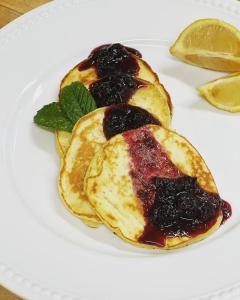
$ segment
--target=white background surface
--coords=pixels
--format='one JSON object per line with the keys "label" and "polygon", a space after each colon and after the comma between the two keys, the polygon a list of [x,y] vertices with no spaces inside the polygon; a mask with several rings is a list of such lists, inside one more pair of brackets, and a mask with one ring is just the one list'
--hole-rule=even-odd
{"label": "white background surface", "polygon": [[[239,176],[240,162],[239,156],[240,150],[240,114],[231,114],[216,110],[198,96],[194,88],[210,80],[219,77],[220,73],[200,69],[182,63],[169,56],[168,49],[183,28],[191,22],[199,18],[216,17],[239,26],[240,6],[234,1],[155,0],[141,1],[118,1],[102,0],[70,1],[55,1],[31,12],[15,21],[0,32],[0,164],[1,199],[0,206],[0,282],[28,299],[73,299],[86,300],[159,299],[168,300],[203,299],[207,300],[240,299],[240,274],[238,269],[240,248],[239,236],[240,194]],[[233,216],[216,234],[204,241],[186,248],[168,252],[142,250],[126,244],[103,227],[96,230],[88,228],[66,210],[60,201],[57,189],[59,161],[55,148],[54,135],[33,125],[32,118],[40,107],[56,99],[60,81],[69,69],[88,55],[89,51],[100,44],[120,41],[141,51],[144,57],[159,75],[160,79],[171,95],[174,107],[173,128],[188,138],[202,154],[215,177],[221,196],[232,204]]]}

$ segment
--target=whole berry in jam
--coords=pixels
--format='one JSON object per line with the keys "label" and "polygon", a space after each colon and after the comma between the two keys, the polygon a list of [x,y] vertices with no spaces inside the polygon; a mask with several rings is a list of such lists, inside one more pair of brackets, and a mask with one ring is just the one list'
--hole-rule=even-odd
{"label": "whole berry in jam", "polygon": [[143,82],[136,79],[133,76],[121,73],[107,76],[92,83],[89,88],[90,91],[95,100],[97,107],[101,107],[108,106],[113,104],[126,103],[131,97],[135,91],[137,89],[145,85]]}
{"label": "whole berry in jam", "polygon": [[139,72],[139,67],[136,59],[136,55],[133,55],[135,49],[128,48],[118,43],[114,44],[101,46],[92,51],[88,58],[84,61],[78,67],[80,71],[85,70],[93,66],[96,68],[97,74],[100,78],[120,72],[127,74],[135,75]]}
{"label": "whole berry in jam", "polygon": [[153,179],[153,184],[155,188],[155,197],[154,206],[148,218],[150,223],[154,225],[167,235],[190,235],[195,231],[200,230],[218,215],[221,208],[221,199],[218,194],[211,193],[204,190],[200,187],[195,178],[188,176],[183,176],[175,179],[161,178],[157,177]]}
{"label": "whole berry in jam", "polygon": [[130,130],[138,128],[148,124],[153,124],[160,125],[159,121],[144,109],[126,104],[119,104],[110,106],[106,111],[105,116],[103,122],[103,129],[106,139],[109,139],[117,134]]}

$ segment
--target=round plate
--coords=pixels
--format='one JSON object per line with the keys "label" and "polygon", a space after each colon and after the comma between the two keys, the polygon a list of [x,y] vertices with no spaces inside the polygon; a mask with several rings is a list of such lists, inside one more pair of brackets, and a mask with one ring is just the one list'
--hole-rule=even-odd
{"label": "round plate", "polygon": [[[240,162],[240,115],[219,111],[197,96],[196,87],[223,74],[190,66],[173,59],[168,52],[169,47],[175,40],[182,29],[197,18],[218,18],[239,26],[240,4],[234,0],[201,0],[150,0],[146,1],[132,0],[92,0],[84,1],[67,0],[53,2],[37,9],[15,21],[0,31],[0,150],[0,180],[1,184],[0,229],[1,242],[0,253],[0,279],[1,283],[27,299],[90,300],[154,299],[175,300],[191,299],[204,300],[240,299],[240,274],[237,268],[240,250],[239,236],[240,192],[239,176]],[[150,63],[171,95],[174,107],[173,128],[188,138],[202,154],[215,177],[221,196],[233,205],[233,217],[213,235],[204,241],[182,249],[164,252],[138,249],[123,242],[104,227],[93,229],[87,227],[65,209],[58,196],[57,183],[59,167],[59,158],[56,152],[54,135],[35,126],[32,121],[35,113],[43,105],[57,99],[60,81],[69,69],[86,57],[91,49],[97,45],[117,41],[135,47],[142,52],[144,59]]]}

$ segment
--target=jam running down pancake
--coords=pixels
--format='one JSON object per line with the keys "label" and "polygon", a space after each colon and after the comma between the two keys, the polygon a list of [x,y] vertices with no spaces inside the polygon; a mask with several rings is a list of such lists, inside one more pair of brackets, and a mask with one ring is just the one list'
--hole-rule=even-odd
{"label": "jam running down pancake", "polygon": [[[111,104],[126,103],[139,106],[145,109],[145,102],[149,101],[153,102],[151,93],[142,92],[145,85],[155,87],[154,96],[161,99],[160,109],[156,110],[155,114],[159,113],[159,117],[163,120],[163,126],[169,127],[170,125],[172,110],[172,104],[168,93],[160,82],[157,75],[146,62],[141,59],[141,55],[137,50],[118,44],[111,44],[98,47],[91,52],[88,58],[73,68],[63,79],[61,85],[61,89],[75,81],[79,81],[89,88],[95,98],[98,107],[106,106]],[[60,154],[63,155],[68,147],[71,135],[60,130],[57,134],[57,142]],[[139,101],[134,95],[143,93]],[[138,89],[142,91],[138,93]],[[134,96],[134,101],[131,101]]]}
{"label": "jam running down pancake", "polygon": [[137,129],[127,131],[112,138],[96,153],[88,168],[85,178],[85,184],[84,188],[89,200],[108,227],[126,241],[142,247],[171,249],[184,246],[206,238],[218,228],[224,220],[231,216],[231,209],[219,196],[214,180],[202,157],[185,138],[165,128],[154,125],[148,125]]}
{"label": "jam running down pancake", "polygon": [[157,117],[152,115],[147,111],[135,106],[131,106],[126,104],[119,104],[98,109],[80,119],[74,128],[70,145],[63,159],[62,164],[59,181],[59,191],[65,204],[70,211],[79,217],[88,225],[92,227],[98,227],[102,222],[94,209],[88,200],[83,188],[84,180],[86,172],[91,160],[97,151],[101,149],[102,145],[109,139],[117,134],[130,129],[134,129],[142,126],[146,124],[161,124]]}

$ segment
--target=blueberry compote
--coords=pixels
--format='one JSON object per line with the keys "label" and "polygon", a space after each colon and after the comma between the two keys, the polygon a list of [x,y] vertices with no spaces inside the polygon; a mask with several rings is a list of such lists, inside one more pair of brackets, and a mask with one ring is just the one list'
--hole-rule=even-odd
{"label": "blueberry compote", "polygon": [[208,192],[201,188],[195,178],[185,175],[174,165],[161,145],[156,140],[147,126],[132,131],[124,132],[123,135],[128,146],[129,154],[131,158],[131,170],[130,174],[132,178],[135,191],[142,203],[146,224],[143,234],[139,238],[139,242],[164,247],[167,237],[182,236],[194,237],[209,230],[216,222],[221,210],[225,221],[231,214],[231,208],[229,204],[221,199],[218,194]]}
{"label": "blueberry compote", "polygon": [[97,107],[102,107],[120,103],[127,103],[136,90],[144,86],[144,82],[139,80],[128,74],[119,73],[112,75],[103,77],[103,78],[96,81],[91,84],[89,88],[90,91],[95,100]]}
{"label": "blueberry compote", "polygon": [[91,67],[96,67],[97,74],[100,78],[120,72],[127,74],[136,75],[140,69],[136,60],[136,56],[141,57],[141,54],[136,50],[132,48],[126,47],[118,43],[114,44],[103,45],[94,49],[90,54],[88,58],[78,65],[78,69],[81,71],[85,70]]}
{"label": "blueberry compote", "polygon": [[125,131],[138,128],[143,126],[147,124],[151,124],[160,125],[159,121],[144,109],[126,104],[119,104],[115,105],[109,106],[105,112],[103,123],[103,129],[106,139],[109,139],[117,134],[121,133]]}
{"label": "blueberry compote", "polygon": [[221,200],[218,194],[208,192],[202,189],[197,182],[196,178],[188,176],[183,176],[175,179],[169,178],[153,178],[153,184],[155,191],[155,198],[154,205],[151,212],[148,217],[150,222],[151,223],[159,228],[160,230],[169,235],[190,235],[195,231],[202,228],[218,215],[220,208]]}

